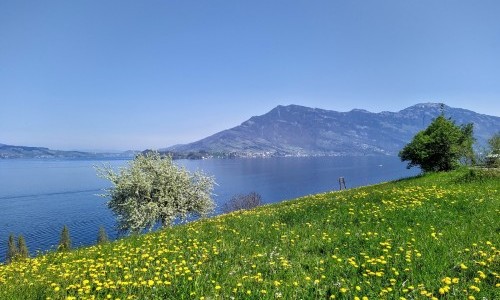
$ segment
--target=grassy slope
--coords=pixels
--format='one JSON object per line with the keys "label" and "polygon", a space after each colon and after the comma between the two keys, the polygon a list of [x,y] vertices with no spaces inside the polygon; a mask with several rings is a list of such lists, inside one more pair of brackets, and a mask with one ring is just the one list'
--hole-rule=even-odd
{"label": "grassy slope", "polygon": [[294,299],[354,299],[358,297],[397,299],[457,298],[500,299],[500,176],[466,176],[467,170],[445,174],[430,174],[422,177],[340,192],[321,194],[200,221],[142,236],[128,238],[102,246],[96,246],[62,254],[56,253],[0,267],[0,299],[72,299],[76,298],[147,299],[220,299],[238,298],[253,299],[275,298]]}

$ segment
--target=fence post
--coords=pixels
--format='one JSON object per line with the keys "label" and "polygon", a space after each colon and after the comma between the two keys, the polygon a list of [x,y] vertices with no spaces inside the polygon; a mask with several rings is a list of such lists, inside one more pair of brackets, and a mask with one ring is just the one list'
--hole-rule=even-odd
{"label": "fence post", "polygon": [[340,190],[345,189],[346,189],[345,181],[344,177],[339,177],[339,182]]}

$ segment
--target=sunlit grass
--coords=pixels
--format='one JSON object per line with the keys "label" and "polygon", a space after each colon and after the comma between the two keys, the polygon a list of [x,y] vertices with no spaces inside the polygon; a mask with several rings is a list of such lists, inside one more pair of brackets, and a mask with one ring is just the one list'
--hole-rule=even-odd
{"label": "sunlit grass", "polygon": [[321,194],[208,219],[141,236],[135,236],[104,245],[81,249],[67,253],[54,253],[21,262],[0,266],[0,299],[315,299],[500,299],[500,178],[498,172],[485,176],[462,171],[445,174],[430,174],[422,177],[345,191]]}

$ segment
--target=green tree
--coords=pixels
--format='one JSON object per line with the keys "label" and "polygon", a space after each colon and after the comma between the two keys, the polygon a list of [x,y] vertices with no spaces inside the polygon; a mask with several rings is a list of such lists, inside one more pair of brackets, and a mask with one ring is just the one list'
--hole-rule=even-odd
{"label": "green tree", "polygon": [[488,141],[489,148],[489,152],[487,156],[486,157],[486,166],[489,167],[500,167],[500,132],[494,134]]}
{"label": "green tree", "polygon": [[65,225],[64,224],[61,234],[60,241],[58,247],[58,251],[69,251],[71,248],[71,242],[69,230],[67,226]]}
{"label": "green tree", "polygon": [[404,147],[399,153],[399,156],[402,161],[409,161],[408,168],[415,166],[419,166],[424,172],[435,171],[447,171],[452,170],[459,166],[460,162],[473,162],[473,153],[472,144],[474,143],[473,132],[473,124],[467,124],[462,126],[458,126],[451,120],[446,118],[442,114],[436,118],[432,122],[426,129],[417,133],[411,142]]}
{"label": "green tree", "polygon": [[460,155],[460,160],[462,164],[471,166],[476,164],[476,155],[473,149],[473,145],[475,141],[473,134],[473,123],[469,123],[464,125],[460,126],[461,134],[462,132],[461,138],[459,141]]}
{"label": "green tree", "polygon": [[490,152],[493,154],[500,154],[500,132],[499,132],[495,134],[488,140],[488,143],[490,148]]}
{"label": "green tree", "polygon": [[29,258],[29,251],[26,244],[24,237],[21,234],[20,236],[19,234],[17,243],[18,253],[18,257],[22,259]]}
{"label": "green tree", "polygon": [[138,156],[125,167],[116,172],[110,166],[96,167],[98,175],[111,181],[112,185],[103,196],[109,198],[108,206],[113,212],[117,218],[118,230],[127,231],[134,233],[138,233],[145,229],[151,229],[159,223],[163,226],[170,226],[176,218],[183,220],[190,216],[205,216],[214,210],[214,202],[211,197],[214,183],[213,177],[208,176],[201,172],[191,173],[184,168],[179,167],[174,164],[170,156],[163,157],[157,152],[150,152]]}
{"label": "green tree", "polygon": [[19,251],[16,245],[14,235],[12,234],[9,235],[7,251],[6,256],[6,262],[9,263],[10,263],[16,259],[18,255]]}
{"label": "green tree", "polygon": [[106,232],[104,227],[102,226],[99,228],[97,240],[97,244],[104,244],[108,242],[109,241],[108,236]]}

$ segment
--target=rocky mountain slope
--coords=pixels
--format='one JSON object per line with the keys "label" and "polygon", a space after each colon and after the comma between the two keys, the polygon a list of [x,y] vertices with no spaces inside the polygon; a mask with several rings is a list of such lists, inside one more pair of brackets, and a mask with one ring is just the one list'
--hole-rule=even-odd
{"label": "rocky mountain slope", "polygon": [[[245,156],[311,156],[334,155],[396,155],[407,142],[419,131],[425,129],[432,120],[441,113],[441,105],[436,103],[425,103],[412,106],[397,112],[386,112],[374,113],[364,110],[357,109],[347,112],[340,112],[300,106],[296,105],[278,106],[266,114],[259,116],[255,116],[235,127],[218,133],[190,144],[178,145],[163,149],[162,151],[178,154],[194,153],[222,155]],[[457,124],[474,123],[474,130],[478,145],[485,145],[487,140],[496,132],[500,131],[500,117],[479,114],[469,110],[444,106],[445,117],[451,117]]]}

